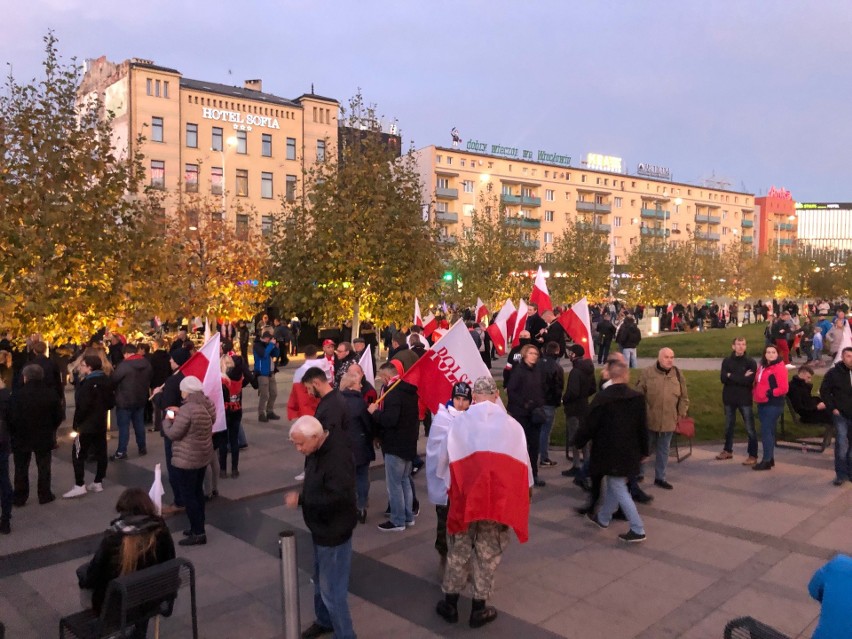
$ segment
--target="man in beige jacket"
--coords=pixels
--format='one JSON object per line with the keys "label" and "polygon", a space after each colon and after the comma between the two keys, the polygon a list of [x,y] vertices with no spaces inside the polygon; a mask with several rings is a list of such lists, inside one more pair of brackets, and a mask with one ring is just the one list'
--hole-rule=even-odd
{"label": "man in beige jacket", "polygon": [[659,350],[657,361],[642,371],[636,388],[645,395],[648,417],[649,449],[656,454],[655,469],[655,485],[669,490],[674,487],[665,479],[671,440],[678,419],[687,415],[689,402],[685,379],[674,364],[674,351],[668,347]]}

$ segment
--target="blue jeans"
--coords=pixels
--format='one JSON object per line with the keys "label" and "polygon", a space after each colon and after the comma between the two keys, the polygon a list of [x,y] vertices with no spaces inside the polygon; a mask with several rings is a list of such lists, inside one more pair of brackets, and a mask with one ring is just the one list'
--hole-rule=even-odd
{"label": "blue jeans", "polygon": [[413,505],[413,495],[411,479],[412,462],[390,454],[385,454],[384,457],[388,497],[391,511],[390,520],[395,526],[405,526],[406,522],[414,522]]}
{"label": "blue jeans", "polygon": [[541,429],[539,452],[541,462],[549,461],[549,450],[550,436],[555,417],[556,407],[553,406],[546,405],[542,407],[546,415],[546,420]]}
{"label": "blue jeans", "polygon": [[758,404],[758,416],[760,423],[760,432],[763,449],[763,454],[762,461],[769,461],[774,459],[774,450],[775,444],[777,423],[784,409],[784,404],[780,402],[776,404],[767,402]]}
{"label": "blue jeans", "polygon": [[649,448],[653,455],[655,451],[655,480],[665,481],[670,447],[671,441],[673,436],[673,432],[661,432],[649,431]]}
{"label": "blue jeans", "polygon": [[739,410],[744,422],[748,439],[748,443],[747,452],[750,457],[757,457],[758,449],[757,436],[754,421],[753,409],[751,405],[743,406],[734,406],[724,405],[725,419],[725,439],[724,450],[732,454],[733,451],[733,440],[736,421],[736,414]]}
{"label": "blue jeans", "polygon": [[351,566],[352,543],[351,538],[342,544],[335,546],[322,546],[314,544],[314,603],[316,623],[327,628],[333,628],[335,638],[344,639],[352,639],[356,637],[352,623],[347,598]]}
{"label": "blue jeans", "polygon": [[637,368],[637,361],[636,348],[623,348],[622,353],[624,357],[628,364],[629,368]]}
{"label": "blue jeans", "polygon": [[181,485],[177,477],[176,469],[172,464],[172,441],[163,434],[166,466],[169,482],[174,498],[174,505],[181,508],[185,507],[185,502],[181,490]]}
{"label": "blue jeans", "polygon": [[204,478],[207,467],[196,469],[190,469],[174,468],[176,479],[179,484],[192,534],[197,535],[205,534],[205,509]]}
{"label": "blue jeans", "polygon": [[355,470],[356,488],[356,504],[358,510],[366,509],[368,501],[368,497],[370,485],[369,474],[370,462],[357,466]]}
{"label": "blue jeans", "polygon": [[645,534],[643,523],[633,500],[627,488],[627,478],[622,477],[606,476],[606,488],[601,506],[597,515],[599,521],[605,525],[609,525],[613,515],[619,506],[627,518],[631,530],[638,534]]}
{"label": "blue jeans", "polygon": [[119,433],[117,453],[126,454],[129,442],[130,430],[130,425],[132,424],[138,449],[140,453],[146,451],[146,437],[144,421],[144,415],[145,405],[131,408],[116,408],[117,424]]}
{"label": "blue jeans", "polygon": [[832,420],[836,430],[835,447],[835,466],[836,478],[844,480],[852,479],[852,450],[850,450],[849,431],[852,420],[848,419],[842,415],[836,415],[832,414]]}

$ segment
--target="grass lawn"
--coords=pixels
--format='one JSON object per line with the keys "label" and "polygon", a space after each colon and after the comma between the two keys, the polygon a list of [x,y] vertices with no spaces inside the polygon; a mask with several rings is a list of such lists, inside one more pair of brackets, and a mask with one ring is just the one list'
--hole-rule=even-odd
{"label": "grass lawn", "polygon": [[762,351],[764,343],[764,332],[766,324],[747,324],[740,328],[732,326],[726,329],[709,329],[703,332],[664,333],[658,337],[645,338],[640,343],[637,350],[638,357],[656,357],[660,348],[669,347],[674,350],[676,357],[695,358],[715,358],[726,357],[731,351],[731,342],[735,337],[742,336],[746,338],[749,352],[753,357],[759,355]]}

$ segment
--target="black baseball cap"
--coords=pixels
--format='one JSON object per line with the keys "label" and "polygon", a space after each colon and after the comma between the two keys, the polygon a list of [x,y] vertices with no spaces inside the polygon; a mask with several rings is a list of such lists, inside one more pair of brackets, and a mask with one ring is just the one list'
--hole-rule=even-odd
{"label": "black baseball cap", "polygon": [[471,388],[469,384],[465,382],[457,382],[453,387],[452,396],[453,398],[458,397],[462,397],[472,402],[472,392]]}

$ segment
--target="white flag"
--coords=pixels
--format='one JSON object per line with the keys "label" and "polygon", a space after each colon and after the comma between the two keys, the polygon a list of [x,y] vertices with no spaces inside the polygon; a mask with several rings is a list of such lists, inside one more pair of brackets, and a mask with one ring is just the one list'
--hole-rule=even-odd
{"label": "white flag", "polygon": [[157,514],[162,516],[162,500],[164,493],[164,489],[162,481],[161,464],[157,463],[154,472],[154,481],[149,491],[149,496],[155,506]]}
{"label": "white flag", "polygon": [[371,386],[375,386],[375,374],[373,364],[371,349],[372,349],[371,345],[367,345],[359,361],[359,364],[363,371],[365,379]]}

